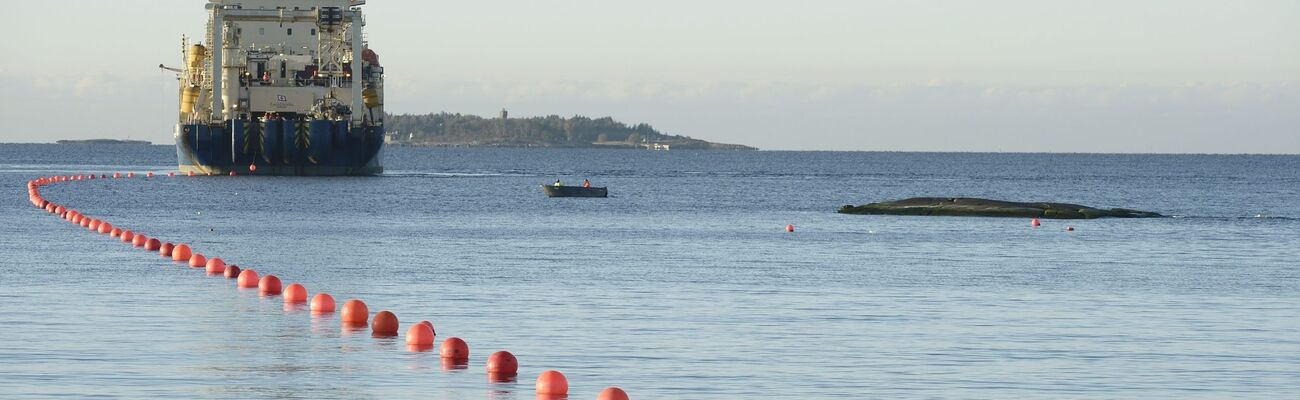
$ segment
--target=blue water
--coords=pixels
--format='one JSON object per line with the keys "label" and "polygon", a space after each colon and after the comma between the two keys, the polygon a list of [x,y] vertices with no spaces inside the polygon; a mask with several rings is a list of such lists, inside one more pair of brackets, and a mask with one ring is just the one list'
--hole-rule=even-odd
{"label": "blue water", "polygon": [[[389,148],[385,176],[374,178],[205,177],[90,181],[46,186],[45,198],[165,241],[191,243],[196,251],[346,299],[362,298],[373,311],[392,310],[407,324],[428,318],[442,339],[455,335],[470,343],[469,369],[444,369],[435,353],[408,353],[402,341],[340,330],[336,317],[319,317],[264,297],[47,215],[26,203],[24,181],[46,175],[174,170],[174,149],[168,146],[0,145],[0,181],[10,192],[0,214],[0,392],[6,397],[384,398],[531,399],[533,380],[542,370],[557,369],[569,376],[571,399],[592,399],[603,387],[621,386],[637,399],[778,398],[1295,398],[1300,383],[1300,156],[851,153]],[[1175,218],[1046,222],[1036,230],[1024,219],[838,215],[837,206],[924,195],[1056,201],[1157,211]],[[536,186],[562,178],[573,184],[585,177],[611,188],[609,199],[546,199]],[[491,384],[482,371],[487,354],[506,348],[522,363],[518,383]]]}

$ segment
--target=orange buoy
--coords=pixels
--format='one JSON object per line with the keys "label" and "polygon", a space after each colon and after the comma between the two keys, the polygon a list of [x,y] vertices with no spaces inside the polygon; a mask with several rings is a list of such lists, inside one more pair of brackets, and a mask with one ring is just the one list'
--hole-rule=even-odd
{"label": "orange buoy", "polygon": [[367,306],[361,300],[353,299],[345,302],[341,311],[341,322],[348,325],[358,325],[362,326],[366,325],[369,318],[369,314]]}
{"label": "orange buoy", "polygon": [[120,179],[122,176],[123,175],[119,172],[115,172],[113,175],[113,178],[116,179]]}
{"label": "orange buoy", "polygon": [[192,255],[192,250],[188,245],[184,244],[177,244],[173,247],[172,254],[172,261],[182,262],[186,261],[190,259]]}
{"label": "orange buoy", "polygon": [[229,172],[229,176],[236,176],[236,172],[232,170],[232,171]]}
{"label": "orange buoy", "polygon": [[207,171],[206,174],[208,176],[213,176],[213,173],[211,171]]}
{"label": "orange buoy", "polygon": [[207,260],[205,267],[205,271],[207,274],[214,275],[223,274],[226,268],[223,259],[216,257],[214,257]]}
{"label": "orange buoy", "polygon": [[201,254],[197,253],[193,253],[188,261],[188,265],[192,268],[204,268],[207,263],[206,257]]}
{"label": "orange buoy", "polygon": [[133,172],[128,172],[127,177],[129,178],[133,178],[135,177],[135,173]]}
{"label": "orange buoy", "polygon": [[250,164],[248,168],[250,172],[254,172],[257,170],[257,166],[254,164]]}
{"label": "orange buoy", "polygon": [[67,212],[67,208],[61,205],[55,208],[55,214],[63,214]]}
{"label": "orange buoy", "polygon": [[155,238],[149,238],[145,244],[144,249],[148,251],[159,251],[161,247],[161,241]]}
{"label": "orange buoy", "polygon": [[98,229],[102,223],[103,222],[97,219],[91,219],[87,225],[85,226],[90,229],[89,230],[93,231],[97,231]]}
{"label": "orange buoy", "polygon": [[258,288],[260,283],[258,274],[255,270],[247,269],[240,272],[237,278],[237,288]]}
{"label": "orange buoy", "polygon": [[324,293],[319,293],[313,297],[310,304],[310,311],[317,313],[327,313],[335,311],[335,301],[331,295]]}
{"label": "orange buoy", "polygon": [[134,247],[141,248],[143,247],[149,238],[144,235],[136,235],[132,240],[132,244]]}
{"label": "orange buoy", "polygon": [[160,245],[159,252],[160,256],[167,258],[171,258],[173,253],[174,245],[171,243],[164,243]]}
{"label": "orange buoy", "polygon": [[567,395],[568,387],[567,380],[563,374],[557,371],[551,370],[546,370],[537,378],[536,385],[536,393],[547,395]]}
{"label": "orange buoy", "polygon": [[110,237],[115,238],[119,238],[121,234],[123,231],[119,228],[113,228],[110,232]]}
{"label": "orange buoy", "polygon": [[467,360],[469,357],[469,347],[465,341],[456,337],[452,337],[443,341],[440,348],[440,356],[445,359],[462,360]]}
{"label": "orange buoy", "polygon": [[305,303],[307,300],[307,291],[303,285],[297,283],[293,283],[284,288],[283,293],[283,299],[285,303]]}
{"label": "orange buoy", "polygon": [[98,227],[98,232],[101,234],[108,234],[113,230],[113,226],[110,223],[101,221],[101,222]]}
{"label": "orange buoy", "polygon": [[406,344],[414,346],[432,346],[435,336],[431,328],[426,325],[417,323],[408,328],[406,335]]}
{"label": "orange buoy", "polygon": [[187,176],[193,177],[194,176],[194,172],[192,171],[188,171],[187,174]]}
{"label": "orange buoy", "polygon": [[396,336],[399,329],[399,320],[392,312],[384,310],[377,313],[374,317],[371,324],[373,334],[380,336]]}
{"label": "orange buoy", "polygon": [[168,177],[175,177],[175,172],[169,172],[168,175]]}
{"label": "orange buoy", "polygon": [[274,275],[269,274],[262,277],[258,283],[259,293],[264,296],[274,296],[279,295],[282,291],[282,284],[279,278]]}
{"label": "orange buoy", "polygon": [[124,243],[131,243],[135,235],[132,231],[128,230],[125,230],[121,233],[120,238]]}
{"label": "orange buoy", "polygon": [[87,227],[88,228],[90,224],[94,219],[87,217],[82,216],[80,224],[79,225],[83,227]]}
{"label": "orange buoy", "polygon": [[616,387],[610,387],[601,391],[598,396],[596,400],[629,400],[629,398],[625,391],[620,388]]}
{"label": "orange buoy", "polygon": [[1031,221],[1031,226],[1034,227],[1040,227],[1041,225],[1041,221],[1038,219],[1040,218],[1033,218]]}
{"label": "orange buoy", "polygon": [[146,177],[150,178],[154,176],[154,173],[152,172],[147,172]]}
{"label": "orange buoy", "polygon": [[1076,229],[1072,226],[1068,226],[1065,231],[1072,232]]}
{"label": "orange buoy", "polygon": [[785,228],[786,232],[790,232],[791,233],[795,231],[795,229],[794,225],[790,224],[788,224]]}
{"label": "orange buoy", "polygon": [[486,369],[489,374],[500,375],[517,375],[518,365],[517,358],[511,353],[507,351],[498,351],[491,354],[487,360]]}
{"label": "orange buoy", "polygon": [[241,273],[240,268],[236,265],[227,265],[225,269],[224,277],[228,279],[236,279]]}
{"label": "orange buoy", "polygon": [[429,321],[425,320],[420,321],[416,324],[425,325],[431,330],[429,331],[433,332],[435,336],[436,335],[436,331],[433,324]]}

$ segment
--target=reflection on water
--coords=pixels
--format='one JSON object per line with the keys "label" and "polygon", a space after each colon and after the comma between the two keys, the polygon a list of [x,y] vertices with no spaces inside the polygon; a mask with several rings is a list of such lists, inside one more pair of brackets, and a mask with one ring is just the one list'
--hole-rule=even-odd
{"label": "reflection on water", "polygon": [[499,384],[512,383],[517,382],[517,374],[509,374],[493,373],[489,372],[487,375],[487,379],[489,383]]}
{"label": "reflection on water", "polygon": [[469,361],[464,359],[459,359],[447,358],[443,357],[445,358],[441,358],[441,366],[443,371],[452,371],[465,370],[469,368]]}

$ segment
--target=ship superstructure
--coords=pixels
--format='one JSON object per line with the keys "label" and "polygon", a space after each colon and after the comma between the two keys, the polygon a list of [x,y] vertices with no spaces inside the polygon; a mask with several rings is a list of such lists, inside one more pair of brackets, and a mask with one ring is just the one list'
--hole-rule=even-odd
{"label": "ship superstructure", "polygon": [[205,39],[198,43],[183,39],[184,68],[166,68],[178,72],[180,83],[180,108],[175,134],[180,171],[186,172],[224,174],[229,172],[283,175],[369,175],[382,173],[382,149],[384,141],[383,70],[377,54],[369,49],[363,33],[364,21],[360,7],[365,0],[208,0],[207,9],[209,18]]}

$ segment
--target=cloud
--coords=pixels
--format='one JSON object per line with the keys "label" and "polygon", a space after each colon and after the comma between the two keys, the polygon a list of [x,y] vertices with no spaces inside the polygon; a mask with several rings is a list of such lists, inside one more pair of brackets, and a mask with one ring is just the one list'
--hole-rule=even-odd
{"label": "cloud", "polygon": [[128,77],[102,73],[68,74],[50,74],[26,76],[8,73],[0,75],[0,86],[6,89],[7,95],[0,98],[0,119],[11,122],[9,128],[0,132],[0,142],[48,142],[60,139],[96,138],[132,138],[163,142],[170,141],[176,98],[175,80],[169,77],[147,76]]}
{"label": "cloud", "polygon": [[[762,82],[572,81],[446,81],[389,79],[386,86],[388,111],[401,113],[450,112],[491,115],[506,107],[515,116],[546,115],[610,116],[628,123],[648,123],[664,131],[713,141],[748,144],[768,149],[970,151],[1300,153],[1300,112],[1300,84],[1295,82],[1187,83],[1172,85],[988,85],[946,80],[884,85]],[[62,138],[129,137],[169,142],[176,104],[175,81],[167,76],[119,77],[105,73],[27,76],[0,73],[0,84],[10,92],[0,99],[0,116],[11,126],[0,134],[1,141],[49,141]],[[45,118],[57,114],[72,118]]]}

